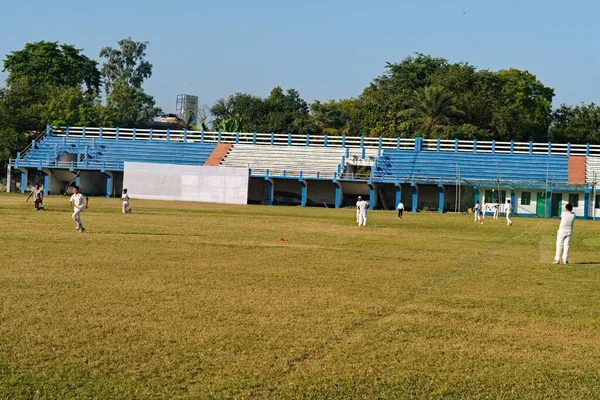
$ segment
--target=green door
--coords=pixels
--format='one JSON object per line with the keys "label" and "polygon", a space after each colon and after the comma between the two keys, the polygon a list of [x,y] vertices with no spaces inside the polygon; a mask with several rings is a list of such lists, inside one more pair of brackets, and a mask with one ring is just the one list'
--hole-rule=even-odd
{"label": "green door", "polygon": [[545,217],[546,211],[546,193],[544,192],[538,192],[537,194],[536,207],[536,213],[538,217]]}
{"label": "green door", "polygon": [[560,216],[562,207],[562,194],[560,193],[553,193],[551,199],[551,215],[552,217],[556,217]]}

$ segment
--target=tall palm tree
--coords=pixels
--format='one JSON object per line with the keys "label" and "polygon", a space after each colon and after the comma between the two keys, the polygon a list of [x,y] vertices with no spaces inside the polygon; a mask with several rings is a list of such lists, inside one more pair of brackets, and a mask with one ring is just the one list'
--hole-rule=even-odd
{"label": "tall palm tree", "polygon": [[414,106],[409,111],[418,118],[426,132],[429,133],[437,126],[448,125],[452,123],[452,119],[464,113],[456,107],[454,98],[451,92],[444,88],[439,86],[432,85],[417,91],[414,100]]}

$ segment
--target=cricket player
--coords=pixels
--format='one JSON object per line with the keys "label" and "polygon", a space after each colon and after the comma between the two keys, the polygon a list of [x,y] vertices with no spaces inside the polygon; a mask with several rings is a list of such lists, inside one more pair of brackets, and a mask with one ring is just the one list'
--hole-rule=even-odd
{"label": "cricket player", "polygon": [[558,264],[560,260],[562,251],[562,258],[563,264],[568,264],[568,253],[570,248],[570,244],[575,218],[575,213],[572,212],[573,206],[571,203],[565,205],[565,210],[561,215],[561,220],[557,234],[556,251],[555,259],[553,263]]}
{"label": "cricket player", "polygon": [[78,230],[82,233],[86,231],[82,224],[80,217],[80,213],[82,212],[83,208],[88,209],[88,203],[89,199],[79,191],[79,186],[74,186],[73,190],[74,192],[70,199],[70,206],[74,206],[74,212],[72,215],[73,220],[76,222],[76,230]]}
{"label": "cricket player", "polygon": [[401,220],[403,216],[404,206],[402,202],[400,201],[398,204],[397,208],[398,212],[398,219]]}
{"label": "cricket player", "polygon": [[34,209],[35,211],[39,211],[40,209],[44,210],[43,203],[43,191],[40,187],[38,183],[36,183],[33,190],[30,193],[26,201],[27,203],[32,196],[34,197]]}
{"label": "cricket player", "polygon": [[482,212],[481,217],[482,221],[486,218],[486,214],[488,210],[488,206],[485,200],[484,199],[482,206]]}
{"label": "cricket player", "polygon": [[359,196],[356,205],[357,208],[358,222],[357,221],[358,226],[366,226],[367,222],[367,212],[369,205],[368,201],[363,200],[361,196]]}
{"label": "cricket player", "polygon": [[481,218],[481,206],[479,203],[479,201],[477,201],[473,209],[474,217],[474,222],[477,223],[482,223]]}
{"label": "cricket player", "polygon": [[512,212],[512,208],[511,201],[507,199],[507,203],[505,209],[507,225],[510,226],[514,223],[513,222],[510,218]]}
{"label": "cricket player", "polygon": [[127,193],[127,189],[123,189],[122,194],[122,213],[126,214],[127,213],[131,213],[131,209],[129,206],[129,197]]}
{"label": "cricket player", "polygon": [[498,218],[500,206],[498,202],[497,204],[493,206],[493,213],[494,211],[493,218],[495,220],[499,219]]}

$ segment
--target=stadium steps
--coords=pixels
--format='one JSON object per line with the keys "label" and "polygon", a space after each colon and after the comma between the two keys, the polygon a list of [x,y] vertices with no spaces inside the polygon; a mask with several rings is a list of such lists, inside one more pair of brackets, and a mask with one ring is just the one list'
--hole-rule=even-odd
{"label": "stadium steps", "polygon": [[232,144],[221,143],[217,145],[204,164],[206,166],[219,166],[223,160],[229,152],[232,146]]}
{"label": "stadium steps", "polygon": [[586,180],[586,156],[570,156],[568,162],[568,184],[585,184]]}
{"label": "stadium steps", "polygon": [[302,173],[303,177],[330,179],[341,169],[342,158],[346,155],[346,150],[342,148],[325,147],[321,148],[297,146],[279,146],[238,144],[233,146],[220,165],[225,166],[237,166],[250,168],[253,175],[265,176],[268,169],[270,176],[280,176],[284,175],[298,177]]}

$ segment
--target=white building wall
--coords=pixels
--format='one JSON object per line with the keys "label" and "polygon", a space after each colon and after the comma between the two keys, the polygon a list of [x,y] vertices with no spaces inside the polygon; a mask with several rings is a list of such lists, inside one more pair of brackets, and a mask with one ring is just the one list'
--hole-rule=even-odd
{"label": "white building wall", "polygon": [[[538,193],[543,193],[544,189],[515,189],[515,205],[513,205],[513,213],[524,215],[537,215],[537,197]],[[554,191],[553,194],[562,194],[562,198],[560,206],[561,211],[569,201],[569,194],[575,193],[579,194],[578,205],[573,210],[577,217],[584,217],[585,211],[585,197],[584,192]],[[529,205],[522,204],[523,192],[527,192],[531,193],[531,199]],[[491,188],[479,188],[481,203],[485,200],[485,191]],[[510,199],[510,190],[506,190],[506,200]],[[504,212],[505,204],[500,204],[500,213]],[[488,202],[488,206],[490,207],[494,204]],[[590,203],[592,200],[593,195],[590,195]],[[600,215],[600,210],[597,210],[599,215]]]}

